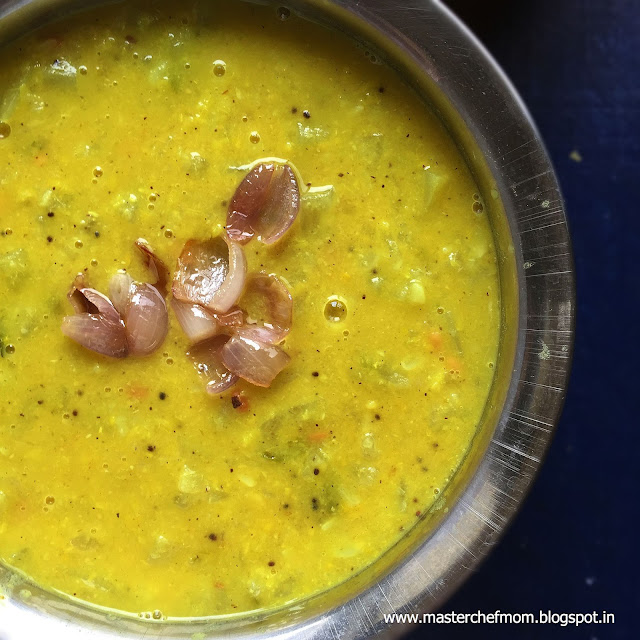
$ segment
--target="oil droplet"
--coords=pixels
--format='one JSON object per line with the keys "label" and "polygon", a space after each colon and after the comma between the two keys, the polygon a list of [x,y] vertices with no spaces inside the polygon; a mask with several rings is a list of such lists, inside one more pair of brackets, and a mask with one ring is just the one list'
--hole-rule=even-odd
{"label": "oil droplet", "polygon": [[161,620],[163,617],[163,615],[161,611],[159,610],[155,610],[152,614],[153,619],[157,620]]}
{"label": "oil droplet", "polygon": [[11,344],[8,344],[5,348],[5,353],[11,355],[15,353],[15,346]]}
{"label": "oil droplet", "polygon": [[45,503],[48,505],[53,505],[55,502],[55,497],[51,496],[47,496],[45,499]]}
{"label": "oil droplet", "polygon": [[78,71],[79,71],[81,75],[86,75],[88,71],[87,67],[83,65],[82,65],[78,67]]}
{"label": "oil droplet", "polygon": [[226,72],[226,63],[221,60],[217,60],[213,62],[213,67],[214,75],[218,76],[219,77],[224,76]]}
{"label": "oil droplet", "polygon": [[4,122],[0,122],[0,139],[8,138],[11,132],[11,128],[9,124]]}
{"label": "oil droplet", "polygon": [[75,247],[79,249],[83,247],[83,242],[80,240],[76,240],[75,243]]}
{"label": "oil droplet", "polygon": [[472,207],[473,211],[478,214],[482,213],[484,210],[484,209],[483,205],[479,202],[474,202],[473,206]]}
{"label": "oil droplet", "polygon": [[439,314],[443,314],[445,310],[444,309],[443,307],[438,307],[437,309],[437,313]]}
{"label": "oil droplet", "polygon": [[164,234],[166,238],[171,238],[173,237],[173,233],[171,229],[166,229],[164,233]]}
{"label": "oil droplet", "polygon": [[330,322],[340,322],[345,319],[347,312],[347,308],[344,301],[336,296],[334,296],[327,301],[324,311],[325,318]]}
{"label": "oil droplet", "polygon": [[260,136],[258,132],[256,131],[252,131],[250,135],[250,141],[255,144],[257,144],[260,140]]}
{"label": "oil droplet", "polygon": [[7,228],[4,233],[5,233],[6,236],[8,236],[12,235],[12,230],[11,228]]}
{"label": "oil droplet", "polygon": [[103,171],[101,167],[100,166],[96,166],[93,170],[93,175],[97,178],[102,177],[103,173]]}
{"label": "oil droplet", "polygon": [[90,262],[91,266],[95,266],[94,267],[98,265],[98,260],[94,258]]}

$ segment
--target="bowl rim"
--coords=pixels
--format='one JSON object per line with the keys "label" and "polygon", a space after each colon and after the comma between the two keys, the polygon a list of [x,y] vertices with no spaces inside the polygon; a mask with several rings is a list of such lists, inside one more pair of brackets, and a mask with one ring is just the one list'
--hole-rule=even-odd
{"label": "bowl rim", "polygon": [[[519,309],[513,373],[500,415],[487,448],[472,477],[437,528],[401,562],[355,597],[311,616],[302,612],[280,627],[259,623],[224,630],[224,637],[244,638],[267,637],[340,638],[399,637],[410,625],[386,623],[385,616],[396,613],[425,613],[435,611],[469,576],[497,542],[521,506],[541,466],[553,436],[566,394],[575,334],[575,283],[571,243],[561,192],[545,147],[528,111],[500,67],[465,25],[438,0],[404,0],[401,11],[392,0],[292,0],[279,3],[300,11],[368,26],[430,81],[467,126],[493,178],[510,227],[518,283]],[[152,620],[122,620],[111,630],[109,615],[50,595],[30,601],[0,600],[0,632],[21,633],[21,637],[37,637],[45,632],[52,638],[138,638],[182,638],[194,633],[219,633],[221,627],[204,622],[166,624],[154,629]],[[35,0],[0,0],[0,21],[27,7],[48,5],[51,18],[54,3]],[[104,3],[94,0],[84,6]]]}

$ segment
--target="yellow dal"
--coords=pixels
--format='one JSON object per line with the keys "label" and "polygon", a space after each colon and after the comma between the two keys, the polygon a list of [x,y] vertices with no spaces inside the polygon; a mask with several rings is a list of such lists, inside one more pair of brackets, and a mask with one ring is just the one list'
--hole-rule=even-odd
{"label": "yellow dal", "polygon": [[[218,2],[201,7],[181,3],[179,9],[110,7],[37,32],[0,52],[0,217],[0,340],[0,560],[46,586],[98,604],[133,612],[158,610],[169,616],[211,615],[276,606],[336,585],[375,560],[433,505],[470,447],[491,385],[499,332],[499,291],[493,237],[468,168],[441,125],[388,68],[374,63],[350,42],[296,18],[280,21],[272,8]],[[269,248],[255,241],[246,246],[251,269],[278,273],[288,281],[294,300],[294,327],[284,346],[293,361],[268,390],[241,384],[250,411],[234,410],[229,395],[211,398],[185,352],[189,346],[173,316],[167,342],[151,357],[113,361],[82,349],[60,334],[61,318],[72,311],[64,297],[75,274],[87,268],[90,285],[104,291],[116,269],[127,268],[137,280],[148,277],[132,241],[144,236],[172,268],[186,240],[220,234],[227,203],[244,174],[233,168],[269,155],[295,162],[306,182],[334,187],[323,195],[304,197],[299,218],[281,243]],[[324,306],[333,295],[344,301],[348,312],[341,322],[328,322]]]}

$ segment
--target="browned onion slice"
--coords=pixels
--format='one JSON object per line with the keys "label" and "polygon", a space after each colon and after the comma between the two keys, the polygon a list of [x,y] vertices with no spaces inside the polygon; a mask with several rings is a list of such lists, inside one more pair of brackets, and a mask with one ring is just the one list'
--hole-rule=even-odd
{"label": "browned onion slice", "polygon": [[281,370],[288,364],[290,358],[280,347],[268,344],[236,334],[222,347],[220,354],[223,365],[234,374],[258,386],[268,387]]}
{"label": "browned onion slice", "polygon": [[186,244],[179,258],[172,288],[174,297],[181,301],[201,305],[216,313],[226,313],[237,302],[243,291],[246,275],[246,260],[241,245],[224,236],[202,241],[190,240]]}
{"label": "browned onion slice", "polygon": [[262,163],[249,171],[236,190],[228,208],[226,224],[226,233],[235,241],[245,245],[254,235],[253,220],[257,217],[264,206],[275,167],[273,163]]}
{"label": "browned onion slice", "polygon": [[121,321],[115,323],[100,314],[93,314],[83,313],[76,315],[64,317],[61,328],[62,333],[87,349],[103,355],[115,358],[125,357],[128,353],[128,347],[124,327]]}
{"label": "browned onion slice", "polygon": [[187,303],[171,298],[171,305],[179,323],[189,340],[193,343],[201,342],[218,334],[220,328],[215,316],[204,308],[204,307],[187,302]]}
{"label": "browned onion slice", "polygon": [[129,352],[124,325],[118,312],[107,297],[95,290],[84,287],[84,278],[80,276],[76,278],[68,297],[77,315],[64,317],[61,328],[62,333],[84,347],[97,353],[115,358],[125,357]]}
{"label": "browned onion slice", "polygon": [[127,342],[132,355],[147,355],[153,352],[164,340],[168,331],[168,312],[164,298],[153,284],[133,282],[130,290],[131,294],[124,316]]}
{"label": "browned onion slice", "polygon": [[228,339],[226,336],[217,336],[196,345],[186,353],[193,361],[197,370],[207,381],[206,390],[211,394],[218,394],[230,388],[238,381],[238,377],[227,369],[223,363],[221,357],[221,350]]}
{"label": "browned onion slice", "polygon": [[236,190],[228,208],[226,227],[227,234],[238,243],[245,244],[255,235],[265,244],[271,244],[277,241],[289,228],[297,217],[300,205],[300,194],[296,177],[289,164],[261,163],[252,169],[245,177]]}
{"label": "browned onion slice", "polygon": [[88,288],[82,288],[81,292],[90,304],[96,309],[98,314],[103,315],[108,320],[114,323],[121,321],[120,315],[109,298],[103,294],[94,289]]}
{"label": "browned onion slice", "polygon": [[244,311],[238,307],[230,309],[226,314],[214,314],[216,319],[219,324],[225,327],[241,327],[244,322]]}
{"label": "browned onion slice", "polygon": [[242,336],[247,339],[256,341],[271,345],[277,344],[283,341],[286,334],[284,334],[279,330],[267,327],[267,326],[256,324],[248,324],[237,329],[235,333]]}
{"label": "browned onion slice", "polygon": [[283,280],[273,274],[260,273],[249,276],[242,303],[248,315],[253,321],[245,325],[242,329],[244,337],[252,337],[257,340],[273,344],[282,342],[292,327],[293,299]]}
{"label": "browned onion slice", "polygon": [[72,306],[75,313],[89,312],[91,310],[88,301],[81,291],[85,286],[85,277],[84,273],[78,273],[70,289],[67,294],[67,298]]}
{"label": "browned onion slice", "polygon": [[145,264],[151,273],[155,281],[151,283],[164,298],[167,294],[167,286],[170,280],[170,271],[161,259],[157,257],[146,240],[140,237],[135,243],[136,247],[141,251],[145,260]]}

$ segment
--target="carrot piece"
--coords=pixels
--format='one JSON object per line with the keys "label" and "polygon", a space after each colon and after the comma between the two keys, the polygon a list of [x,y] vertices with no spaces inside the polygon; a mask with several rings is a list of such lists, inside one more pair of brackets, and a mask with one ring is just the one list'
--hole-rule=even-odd
{"label": "carrot piece", "polygon": [[442,333],[438,331],[433,331],[429,336],[429,341],[434,349],[439,350],[442,348],[443,340]]}
{"label": "carrot piece", "polygon": [[308,439],[312,442],[320,442],[324,440],[329,437],[329,433],[325,432],[313,432],[308,435]]}
{"label": "carrot piece", "polygon": [[127,388],[127,395],[133,398],[138,399],[142,399],[146,397],[149,393],[149,388],[144,386],[138,385],[129,385]]}

